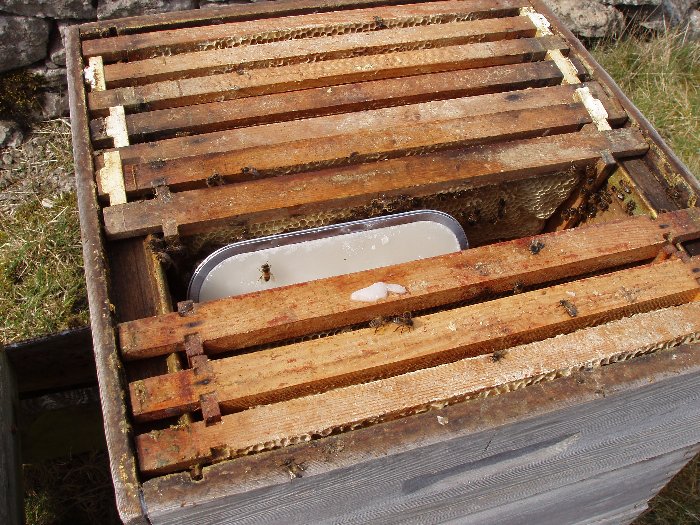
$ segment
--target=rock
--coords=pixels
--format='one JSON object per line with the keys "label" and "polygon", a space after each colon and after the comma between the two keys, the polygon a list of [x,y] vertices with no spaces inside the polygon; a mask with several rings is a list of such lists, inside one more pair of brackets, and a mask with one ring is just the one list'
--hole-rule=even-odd
{"label": "rock", "polygon": [[661,5],[662,0],[602,0],[603,4],[615,6],[657,6]]}
{"label": "rock", "polygon": [[615,6],[625,14],[629,20],[646,28],[658,31],[664,30],[669,27],[675,27],[686,23],[693,8],[697,3],[693,0],[601,0],[606,4]]}
{"label": "rock", "polygon": [[23,134],[17,123],[10,121],[2,120],[4,121],[0,121],[0,148],[16,148],[21,145],[23,138]]}
{"label": "rock", "polygon": [[88,20],[96,18],[96,9],[93,5],[91,0],[0,0],[0,10],[9,13],[28,16],[53,18],[60,19],[72,19]]}
{"label": "rock", "polygon": [[41,60],[46,57],[50,26],[48,22],[42,19],[18,16],[0,16],[0,72],[9,70],[28,65]]}
{"label": "rock", "polygon": [[97,15],[98,19],[107,19],[158,13],[164,12],[184,10],[197,8],[197,2],[194,0],[173,0],[169,1],[165,0],[98,0]]}
{"label": "rock", "polygon": [[686,28],[686,38],[691,41],[696,41],[700,40],[700,11],[696,10],[693,10],[689,17],[688,24]]}
{"label": "rock", "polygon": [[67,71],[65,67],[59,67],[53,63],[48,61],[39,65],[35,65],[29,68],[29,72],[43,76],[45,80],[45,88],[51,90],[65,89],[67,86]]}
{"label": "rock", "polygon": [[624,16],[613,7],[602,4],[596,1],[560,0],[543,0],[551,8],[568,28],[578,36],[588,38],[603,38],[621,31],[624,23]]}
{"label": "rock", "polygon": [[654,13],[654,17],[648,22],[651,29],[664,29],[667,27],[676,27],[686,22],[695,4],[694,0],[663,0],[660,11],[658,8]]}
{"label": "rock", "polygon": [[72,22],[58,21],[56,25],[58,29],[58,32],[54,32],[49,48],[49,57],[51,62],[59,66],[66,66],[65,42],[66,32],[67,29],[75,24]]}
{"label": "rock", "polygon": [[44,93],[41,116],[44,119],[53,119],[70,115],[69,114],[69,101],[67,93],[63,92],[55,92],[49,91]]}

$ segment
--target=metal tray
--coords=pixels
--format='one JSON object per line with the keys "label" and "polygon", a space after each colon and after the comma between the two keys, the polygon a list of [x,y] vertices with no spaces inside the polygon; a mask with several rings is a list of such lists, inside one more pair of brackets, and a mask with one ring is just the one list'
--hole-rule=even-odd
{"label": "metal tray", "polygon": [[234,243],[221,248],[211,254],[198,265],[190,281],[188,289],[188,298],[196,302],[200,300],[200,292],[205,281],[210,272],[226,259],[240,254],[296,244],[304,242],[393,226],[417,222],[432,222],[440,224],[448,228],[455,236],[461,250],[468,248],[468,242],[464,230],[455,218],[443,212],[432,210],[417,210],[391,215],[361,220],[270,236]]}

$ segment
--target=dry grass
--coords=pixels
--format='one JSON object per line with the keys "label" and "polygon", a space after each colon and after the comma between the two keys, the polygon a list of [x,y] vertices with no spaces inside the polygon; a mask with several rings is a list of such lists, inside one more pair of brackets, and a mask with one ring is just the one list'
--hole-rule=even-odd
{"label": "dry grass", "polygon": [[28,488],[25,494],[25,517],[27,525],[89,525],[93,524],[114,525],[120,523],[115,506],[113,489],[106,452],[79,455],[61,460],[54,460],[36,465],[24,465],[25,484]]}
{"label": "dry grass", "polygon": [[86,295],[83,275],[78,215],[76,205],[69,124],[62,120],[44,123],[37,127],[28,141],[21,148],[3,151],[0,167],[0,311],[4,312],[0,319],[0,343],[6,343],[83,325],[88,323]]}
{"label": "dry grass", "polygon": [[649,504],[650,508],[645,514],[635,521],[633,525],[695,525],[700,523],[700,455],[698,455],[682,470],[674,478]]}
{"label": "dry grass", "polygon": [[594,56],[616,81],[625,93],[651,122],[676,153],[696,176],[700,176],[700,42],[687,41],[683,32],[671,32],[662,37],[645,40],[640,37],[631,37],[615,43],[605,42],[593,50]]}

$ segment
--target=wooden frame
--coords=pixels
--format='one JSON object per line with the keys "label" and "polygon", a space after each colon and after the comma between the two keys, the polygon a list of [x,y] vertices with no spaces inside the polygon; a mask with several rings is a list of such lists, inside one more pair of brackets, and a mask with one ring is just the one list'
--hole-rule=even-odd
{"label": "wooden frame", "polygon": [[[673,387],[698,382],[696,308],[698,263],[685,255],[682,243],[697,238],[700,219],[694,209],[699,185],[594,60],[540,2],[501,0],[407,4],[374,0],[319,2],[295,0],[84,25],[69,32],[68,54],[74,148],[94,345],[110,458],[120,514],[127,523],[257,521],[380,517],[399,484],[408,509],[420,509],[435,486],[463,494],[453,506],[440,498],[434,515],[502,518],[512,511],[470,506],[457,480],[464,479],[465,466],[445,464],[437,478],[429,462],[410,467],[411,450],[439,463],[446,446],[460,451],[502,431],[504,448],[490,453],[490,440],[477,465],[500,465],[482,477],[578,449],[578,438],[555,431],[557,414],[567,414],[573,427],[588,435],[587,409],[614,422],[620,413],[604,404],[644,399],[639,411],[653,418],[647,429],[678,428],[676,438],[648,449],[654,463],[642,466],[631,451],[638,445],[619,427],[625,458],[613,463],[627,475],[649,479],[617,513],[632,516],[633,504],[663,481],[659,468],[676,468],[700,437],[657,411],[659,399],[674,407],[685,406]],[[623,170],[630,181],[630,197],[656,221],[640,217],[490,245],[452,257],[318,282],[277,296],[279,304],[333,291],[341,297],[365,279],[408,278],[433,271],[435,279],[469,269],[464,280],[370,307],[350,308],[343,302],[299,309],[300,320],[257,325],[253,315],[217,327],[213,315],[232,306],[251,313],[273,295],[225,300],[174,313],[156,244],[232,226],[246,231],[307,214],[373,207],[376,197],[418,202],[440,192],[478,190],[493,184],[512,184],[563,170],[579,188],[581,177],[593,179],[586,192],[575,193],[559,211],[582,208],[615,170]],[[393,369],[385,359],[365,370],[357,367],[283,388],[272,373],[269,388],[243,395],[226,389],[215,379],[227,366],[258,367],[263,352],[210,360],[206,356],[356,324],[353,332],[330,337],[340,344],[361,335],[389,349],[412,339],[420,351],[431,322],[447,326],[438,359],[404,359]],[[325,490],[349,472],[367,476],[378,498],[366,500],[348,484],[356,510],[296,498],[288,516],[278,514],[274,497],[292,498],[296,489]],[[514,335],[488,335],[471,349],[461,340],[450,343],[451,324],[487,311],[483,293],[499,303],[503,316],[496,326],[513,326]],[[225,36],[233,23],[250,28],[237,42],[214,36],[237,50],[255,33],[265,42],[247,55],[203,53],[201,64],[178,57],[195,49],[209,23]],[[347,32],[330,46],[307,46],[305,31],[351,30],[372,31],[373,53],[399,46],[369,69],[357,70],[356,38]],[[531,449],[515,446],[513,430],[529,428],[536,395],[558,395],[559,401],[538,402],[535,412],[553,437]],[[378,333],[361,325],[376,316],[391,315],[398,308],[421,313],[412,332]],[[304,405],[339,397],[322,421],[301,418],[297,428],[274,424],[287,411],[312,414]],[[612,400],[594,401],[596,394],[570,377],[584,362],[595,368],[587,375],[616,392]],[[148,67],[155,32],[164,32],[176,54],[160,69]],[[540,325],[516,328],[518,317],[507,317],[527,305],[547,312]],[[426,386],[392,405],[384,390],[415,379]],[[518,493],[523,501],[574,497],[546,485]],[[608,114],[603,123],[591,115],[587,97],[571,98],[578,88],[587,86]],[[216,75],[233,63],[244,64],[235,91],[217,81]],[[455,34],[402,28],[422,17],[451,26]],[[601,350],[582,343],[609,330],[625,341]],[[487,379],[431,391],[429,385],[478,372]],[[137,437],[127,429],[133,417],[140,421],[179,416],[172,429],[137,422]],[[597,369],[612,362],[672,347],[681,359],[671,360],[669,352]],[[540,225],[550,231],[576,225],[583,218],[568,216]],[[342,403],[348,396],[378,401],[364,413]],[[182,454],[164,457],[153,436],[177,444]],[[534,353],[551,352],[551,362],[523,373]],[[324,343],[309,341],[285,346],[299,352],[323,351]],[[98,81],[87,94],[81,73],[88,61]],[[375,133],[353,128],[355,112],[374,123]],[[530,6],[550,20],[555,36],[524,10]],[[383,424],[317,440],[307,439],[379,421]],[[340,86],[332,97],[323,95],[338,82],[362,81],[360,91]],[[478,425],[469,418],[496,407],[503,412]],[[331,177],[344,177],[348,185],[341,192],[322,185]],[[391,95],[396,76],[410,75],[407,89]],[[567,340],[582,346],[582,354],[561,355]],[[175,339],[143,345],[158,329]],[[556,247],[572,252],[564,266],[553,255]],[[245,452],[274,448],[281,444],[289,447],[226,461]],[[586,293],[609,286],[610,302]],[[639,385],[677,372],[655,389]],[[683,328],[671,334],[662,328],[673,317]],[[212,86],[203,92],[196,76],[206,73]],[[274,76],[255,71],[266,63],[276,64]],[[583,488],[587,478],[578,472],[567,479]],[[420,510],[406,510],[402,518],[420,521]],[[181,434],[217,437],[182,442]],[[277,193],[279,176],[289,185],[287,194]],[[198,112],[171,106],[199,102]],[[381,143],[390,128],[398,144]],[[508,252],[513,266],[494,264]],[[191,474],[159,475],[193,466]],[[371,474],[382,467],[394,473],[382,478]],[[602,454],[605,443],[583,440]],[[506,161],[496,167],[487,163],[498,154]],[[371,171],[374,185],[357,183]],[[301,74],[306,92],[294,90]],[[321,61],[300,64],[309,53]],[[421,123],[400,129],[407,118]],[[613,201],[610,214],[625,211]],[[206,387],[192,386],[194,373]],[[141,453],[140,475],[134,451]],[[156,199],[139,200],[155,190]],[[560,298],[569,291],[580,299]]]}

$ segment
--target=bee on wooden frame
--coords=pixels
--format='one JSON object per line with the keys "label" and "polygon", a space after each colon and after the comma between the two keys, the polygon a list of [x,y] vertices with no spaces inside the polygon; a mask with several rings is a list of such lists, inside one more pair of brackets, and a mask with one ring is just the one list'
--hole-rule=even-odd
{"label": "bee on wooden frame", "polygon": [[390,319],[390,322],[396,324],[397,326],[394,331],[399,330],[402,332],[406,329],[410,331],[414,328],[414,323],[412,317],[411,312],[405,312],[399,316],[395,316]]}
{"label": "bee on wooden frame", "polygon": [[375,334],[379,329],[380,328],[386,325],[389,321],[389,319],[382,316],[380,316],[373,318],[369,323],[369,327],[374,329]]}
{"label": "bee on wooden frame", "polygon": [[523,282],[518,280],[514,283],[512,291],[513,294],[519,294],[523,292],[524,288],[524,284]]}
{"label": "bee on wooden frame", "polygon": [[282,465],[286,470],[290,477],[290,480],[293,480],[297,478],[302,478],[303,473],[306,469],[305,463],[297,463],[293,458],[289,458],[284,461]]}
{"label": "bee on wooden frame", "polygon": [[266,282],[270,281],[270,279],[274,277],[271,271],[271,267],[269,263],[264,263],[260,268],[259,270],[261,275],[260,276],[259,280],[262,280]]}
{"label": "bee on wooden frame", "polygon": [[502,350],[497,350],[492,353],[491,358],[493,362],[498,362],[505,358],[507,351],[506,349],[500,349]]}

